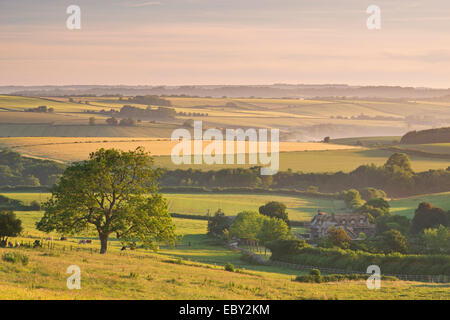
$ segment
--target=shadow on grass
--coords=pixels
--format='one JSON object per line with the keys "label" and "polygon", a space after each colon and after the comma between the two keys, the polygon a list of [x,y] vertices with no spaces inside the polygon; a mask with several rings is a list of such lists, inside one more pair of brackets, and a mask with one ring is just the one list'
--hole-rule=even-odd
{"label": "shadow on grass", "polygon": [[[297,270],[287,269],[279,267],[250,264],[240,259],[242,255],[240,251],[227,248],[213,239],[209,238],[207,235],[195,234],[189,234],[184,236],[182,241],[180,242],[181,246],[173,247],[162,247],[158,254],[163,255],[168,257],[179,258],[189,261],[223,266],[227,263],[232,263],[237,268],[256,271],[275,273],[294,276],[301,274],[302,272]],[[190,241],[191,246],[187,245]]]}

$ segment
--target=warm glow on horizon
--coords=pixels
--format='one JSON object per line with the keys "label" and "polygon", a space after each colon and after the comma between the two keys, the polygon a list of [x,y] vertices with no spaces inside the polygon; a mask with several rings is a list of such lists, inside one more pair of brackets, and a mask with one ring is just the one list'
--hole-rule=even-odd
{"label": "warm glow on horizon", "polygon": [[82,30],[68,30],[64,24],[67,18],[66,9],[71,1],[23,1],[17,2],[0,0],[0,30],[1,46],[0,55],[1,85],[127,84],[134,85],[231,84],[312,83],[344,83],[356,85],[395,85],[436,87],[445,88],[450,87],[448,75],[450,71],[450,18],[446,17],[450,11],[450,4],[446,1],[413,1],[393,4],[391,0],[376,1],[382,11],[382,30],[368,30],[366,25],[368,1],[347,0],[338,6],[332,0],[310,1],[232,1],[172,0],[78,1],[81,11]]}

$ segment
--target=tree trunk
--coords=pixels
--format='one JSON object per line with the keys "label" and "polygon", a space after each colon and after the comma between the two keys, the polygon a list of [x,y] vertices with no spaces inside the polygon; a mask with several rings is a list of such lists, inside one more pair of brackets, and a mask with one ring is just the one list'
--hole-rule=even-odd
{"label": "tree trunk", "polygon": [[106,253],[107,249],[108,239],[108,235],[106,234],[100,234],[99,236],[101,244],[100,254],[102,254]]}

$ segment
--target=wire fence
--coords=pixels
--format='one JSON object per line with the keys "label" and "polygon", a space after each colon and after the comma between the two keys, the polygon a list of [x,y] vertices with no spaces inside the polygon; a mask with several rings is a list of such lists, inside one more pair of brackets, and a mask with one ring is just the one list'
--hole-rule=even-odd
{"label": "wire fence", "polygon": [[[306,265],[302,265],[286,262],[274,260],[267,260],[251,251],[243,248],[237,247],[232,247],[239,250],[242,252],[252,256],[255,262],[266,265],[275,266],[297,270],[305,271],[309,271],[313,269],[317,269],[324,273],[331,274],[359,274],[370,275],[364,271],[360,271],[348,270],[333,268],[313,266]],[[381,274],[387,276],[392,276],[397,278],[401,280],[410,281],[424,282],[431,283],[450,283],[450,276],[446,275],[417,275],[395,274]]]}
{"label": "wire fence", "polygon": [[[362,274],[369,275],[364,271],[358,271],[316,266],[302,265],[281,261],[273,260],[268,260],[257,254],[249,250],[235,246],[229,246],[230,248],[238,250],[246,254],[251,255],[254,261],[259,264],[286,268],[304,271],[309,271],[313,269],[317,269],[324,273],[331,274]],[[98,252],[98,248],[89,247],[85,247],[81,244],[69,243],[65,244],[59,243],[57,244],[53,241],[43,241],[41,240],[39,245],[36,245],[36,240],[34,241],[26,241],[16,242],[14,248],[41,249],[53,251],[55,250],[64,252],[66,251],[87,252],[93,254]],[[450,283],[450,275],[418,275],[396,274],[382,274],[385,276],[392,276],[405,281],[413,281],[431,283]],[[127,255],[121,252],[120,255]],[[191,246],[189,244],[181,246]]]}

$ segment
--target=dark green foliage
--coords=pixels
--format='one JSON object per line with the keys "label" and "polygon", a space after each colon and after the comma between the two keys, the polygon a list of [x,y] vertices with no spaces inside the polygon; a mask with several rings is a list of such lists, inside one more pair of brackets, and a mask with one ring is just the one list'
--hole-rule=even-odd
{"label": "dark green foliage", "polygon": [[[323,275],[325,276],[310,273],[309,275],[304,275],[296,277],[295,281],[306,283],[317,283],[332,282],[347,281],[351,280],[354,281],[363,280],[367,280],[370,275],[368,274],[337,274]],[[389,276],[381,276],[382,280],[390,281],[394,281],[399,280],[395,277]],[[312,270],[317,270],[316,268]]]}
{"label": "dark green foliage", "polygon": [[450,142],[450,126],[445,128],[441,128],[431,129],[419,131],[412,131],[405,134],[401,139],[400,143],[405,144],[414,144],[437,143],[446,143]]}
{"label": "dark green foliage", "polygon": [[325,237],[325,242],[327,242],[331,244],[331,246],[334,246],[342,248],[348,248],[351,241],[351,238],[350,238],[345,230],[341,228],[336,228],[333,226],[326,232],[328,233],[326,239]]}
{"label": "dark green foliage", "polygon": [[154,95],[147,95],[143,96],[139,96],[131,97],[127,100],[132,103],[148,105],[165,106],[171,106],[171,102],[168,100],[159,97]]}
{"label": "dark green foliage", "polygon": [[450,275],[450,256],[442,254],[436,255],[405,255],[398,253],[392,254],[376,253],[372,253],[361,251],[355,251],[347,249],[333,248],[308,247],[300,248],[295,252],[291,252],[284,254],[284,249],[273,246],[271,259],[281,261],[302,265],[315,266],[323,268],[331,268],[356,271],[365,273],[368,265],[378,265],[384,274],[401,274],[422,275],[426,274],[435,275]]}
{"label": "dark green foliage", "polygon": [[207,229],[208,231],[208,235],[217,236],[221,236],[223,235],[225,230],[229,230],[232,220],[228,217],[226,217],[224,212],[220,209],[219,210],[215,212],[214,216],[210,217],[209,216]]}
{"label": "dark green foliage", "polygon": [[380,198],[384,198],[386,197],[386,193],[382,190],[370,187],[368,187],[361,190],[360,189],[361,198],[366,201],[368,201],[372,199]]}
{"label": "dark green foliage", "polygon": [[385,231],[382,235],[381,245],[381,249],[386,253],[393,253],[397,252],[402,253],[406,253],[407,249],[407,240],[405,236],[401,234],[398,230],[387,230],[389,231]]}
{"label": "dark green foliage", "polygon": [[5,212],[0,212],[0,241],[3,245],[4,244],[6,243],[9,237],[15,237],[19,235],[22,231],[23,230],[22,226],[22,222],[20,219],[16,218],[16,215],[11,211],[7,211]]}
{"label": "dark green foliage", "polygon": [[106,119],[106,123],[109,125],[118,125],[119,121],[114,117],[109,117],[111,118]]}
{"label": "dark green foliage", "polygon": [[124,126],[135,126],[136,124],[136,120],[134,120],[134,119],[130,117],[131,118],[127,118],[121,119],[119,125]]}
{"label": "dark green foliage", "polygon": [[363,204],[361,196],[358,190],[354,189],[350,189],[342,192],[342,197],[347,207],[353,210],[355,210],[359,208]]}
{"label": "dark green foliage", "polygon": [[409,233],[411,223],[409,219],[404,216],[394,215],[395,216],[388,215],[384,215],[375,219],[376,229],[376,234],[380,235],[389,230],[396,230],[400,232],[405,235]]}
{"label": "dark green foliage", "polygon": [[226,263],[224,267],[225,270],[231,272],[235,272],[235,268],[233,264],[229,263]]}
{"label": "dark green foliage", "polygon": [[389,203],[384,199],[382,198],[374,198],[370,200],[369,200],[356,210],[360,213],[368,215],[375,219],[382,216],[389,215],[390,215],[389,209],[390,207]]}
{"label": "dark green foliage", "polygon": [[412,233],[420,233],[425,229],[432,228],[436,228],[440,225],[446,226],[450,226],[449,215],[443,209],[435,207],[427,202],[421,202],[415,212],[414,217],[412,221]]}
{"label": "dark green foliage", "polygon": [[67,169],[57,185],[53,188],[51,198],[44,204],[45,214],[37,224],[38,230],[49,232],[54,230],[63,234],[71,234],[78,233],[94,226],[99,235],[101,246],[100,253],[106,253],[109,235],[113,233],[122,241],[128,244],[138,241],[143,243],[145,247],[156,249],[156,242],[166,242],[173,244],[176,239],[173,222],[167,210],[166,200],[158,193],[158,183],[159,171],[152,168],[153,160],[142,148],[138,148],[134,151],[125,152],[114,149],[101,149],[91,154],[89,160],[73,164]]}
{"label": "dark green foliage", "polygon": [[[131,117],[139,119],[147,119],[145,120],[154,119],[173,118],[177,115],[175,109],[166,107],[159,107],[155,109],[150,107],[148,107],[145,109],[140,108],[128,105],[124,105],[121,109],[119,113],[120,117]],[[156,105],[155,103],[151,105]]]}
{"label": "dark green foliage", "polygon": [[321,273],[319,269],[313,269],[310,271],[310,275],[317,276],[321,276]]}
{"label": "dark green foliage", "polygon": [[[394,155],[387,162],[386,166],[366,165],[361,166],[349,173],[338,172],[334,173],[310,173],[294,172],[289,170],[273,175],[269,186],[267,181],[263,181],[260,177],[258,167],[246,169],[241,168],[204,171],[191,169],[183,170],[163,171],[162,186],[194,186],[209,188],[252,188],[256,189],[291,190],[298,193],[300,189],[304,195],[324,196],[350,189],[361,190],[368,187],[384,190],[391,197],[413,195],[427,193],[450,191],[450,170],[430,170],[425,172],[415,173],[410,171],[406,155]],[[306,191],[309,186],[316,186],[322,194],[312,193]],[[360,206],[360,203],[353,203]]]}
{"label": "dark green foliage", "polygon": [[8,150],[0,150],[0,186],[50,186],[54,184],[58,176],[61,175],[64,170],[65,166],[55,162],[22,157],[19,153]]}
{"label": "dark green foliage", "polygon": [[27,265],[29,261],[29,257],[26,255],[22,253],[16,252],[7,252],[2,255],[2,260],[8,262],[15,263],[13,264],[20,263],[25,266]]}
{"label": "dark green foliage", "polygon": [[398,172],[403,173],[412,173],[413,171],[412,169],[410,160],[407,154],[403,153],[393,153],[389,158],[384,166],[389,172],[394,173]]}
{"label": "dark green foliage", "polygon": [[278,240],[270,242],[264,245],[272,252],[272,256],[275,260],[278,256],[292,255],[295,254],[301,249],[309,246],[306,242],[305,240],[293,239],[289,239],[291,240]]}
{"label": "dark green foliage", "polygon": [[288,213],[286,211],[286,205],[280,202],[275,201],[271,201],[269,202],[268,202],[264,205],[259,207],[259,213],[265,215],[269,217],[272,217],[280,219],[286,222],[287,225],[289,225]]}

